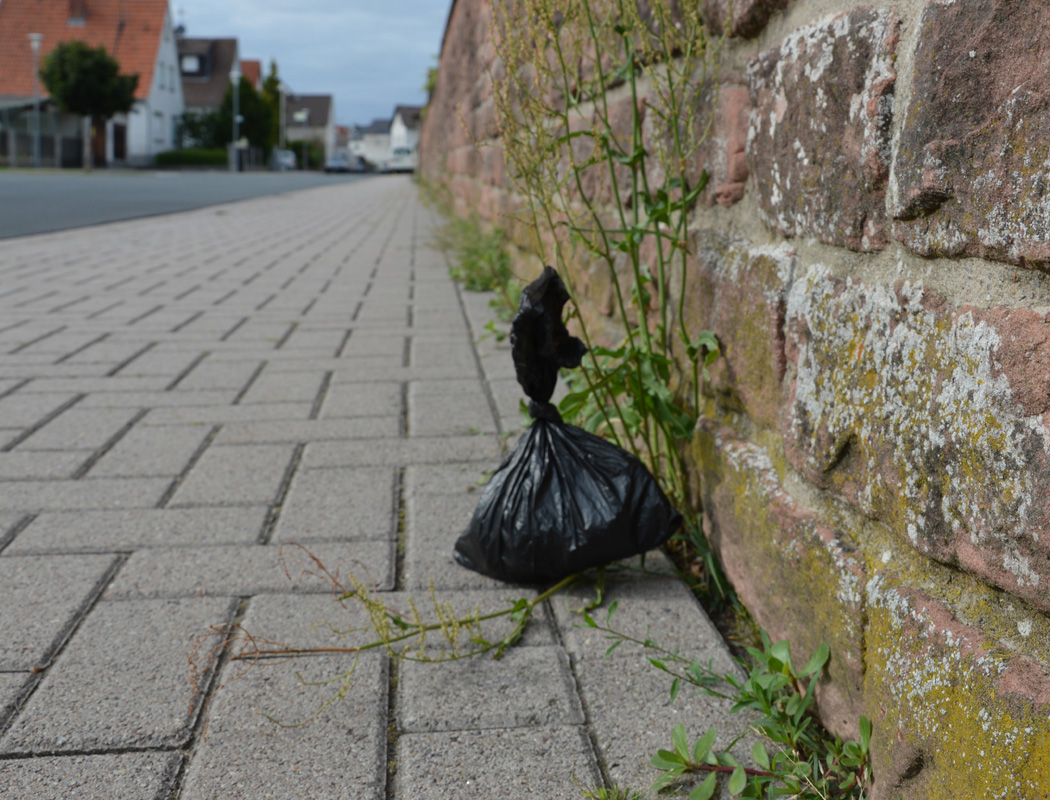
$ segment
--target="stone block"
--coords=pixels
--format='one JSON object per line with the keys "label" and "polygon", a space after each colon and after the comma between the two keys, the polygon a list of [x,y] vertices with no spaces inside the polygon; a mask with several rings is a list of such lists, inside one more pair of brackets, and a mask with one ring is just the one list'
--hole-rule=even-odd
{"label": "stone block", "polygon": [[403,413],[403,388],[400,382],[378,382],[376,383],[343,383],[330,385],[319,415],[321,419],[348,417],[392,416],[400,418]]}
{"label": "stone block", "polygon": [[469,800],[505,795],[526,800],[576,800],[580,795],[580,787],[599,787],[601,780],[594,754],[584,729],[576,726],[537,727],[413,734],[402,735],[398,740],[396,786],[398,796],[427,800],[436,800],[453,797]]}
{"label": "stone block", "polygon": [[6,799],[32,798],[36,800],[68,800],[72,798],[141,798],[145,800],[158,800],[168,797],[183,759],[180,753],[151,752],[143,753],[55,756],[22,759],[0,760],[0,795]]}
{"label": "stone block", "polygon": [[0,453],[0,480],[51,479],[69,479],[92,454],[84,451],[16,451]]}
{"label": "stone block", "polygon": [[83,480],[41,481],[32,480],[0,482],[0,511],[13,510],[28,512],[132,508],[153,508],[170,487],[171,480],[167,478],[146,478],[96,479],[88,478]]}
{"label": "stone block", "polygon": [[132,477],[177,476],[183,471],[210,432],[208,428],[188,425],[166,426],[146,426],[138,425],[130,431],[89,470],[91,477]]}
{"label": "stone block", "polygon": [[[244,797],[298,798],[305,797],[338,800],[382,800],[386,797],[387,705],[388,686],[386,660],[376,653],[356,659],[352,656],[327,656],[255,663],[246,672],[243,664],[231,663],[221,677],[224,684],[210,704],[205,732],[186,771],[181,797],[192,800]],[[324,704],[345,685],[346,696],[329,705]]]}
{"label": "stone block", "polygon": [[1046,270],[1050,268],[1050,214],[1045,199],[1050,170],[1050,43],[1043,34],[1045,8],[1020,0],[993,0],[981,3],[928,2],[917,25],[919,32],[911,97],[896,152],[891,200],[895,236],[915,251],[925,256],[978,256]]}
{"label": "stone block", "polygon": [[[188,402],[171,407],[153,408],[140,424],[144,426],[210,426],[214,424],[239,423],[281,420],[304,421],[308,419],[312,410],[313,402],[265,403],[246,405],[232,405],[232,393],[222,404],[208,405],[197,405],[194,398],[188,398]],[[176,396],[190,394],[182,392],[170,392]]]}
{"label": "stone block", "polygon": [[114,556],[102,555],[78,556],[21,557],[7,556],[0,558],[0,670],[9,671],[21,670],[26,671],[45,666],[101,590],[103,583],[118,562]]}
{"label": "stone block", "polygon": [[703,0],[701,7],[704,21],[712,35],[716,35],[724,31],[734,36],[749,38],[757,36],[765,27],[770,17],[777,11],[782,10],[787,6],[788,0],[734,0]]}
{"label": "stone block", "polygon": [[262,374],[254,381],[242,397],[240,403],[245,405],[257,403],[277,403],[304,402],[313,403],[317,397],[325,377],[324,373],[305,374],[298,371],[294,377],[283,373],[272,373],[265,369]]}
{"label": "stone block", "polygon": [[393,546],[389,541],[369,542],[343,543],[317,543],[301,547],[294,545],[234,545],[197,548],[147,548],[134,553],[108,588],[105,597],[111,599],[217,596],[246,596],[264,593],[317,592],[336,592],[349,571],[366,576],[383,590],[393,587]]}
{"label": "stone block", "polygon": [[900,23],[894,12],[861,7],[827,22],[798,29],[776,47],[759,53],[750,59],[747,74],[752,110],[748,146],[748,161],[762,216],[767,225],[784,236],[814,236],[824,243],[862,251],[880,250],[886,247],[885,190],[888,174],[893,93],[896,76],[894,61]]}
{"label": "stone block", "polygon": [[278,490],[282,485],[295,449],[292,445],[264,445],[212,446],[204,454],[179,487],[172,499],[172,506],[203,505],[229,505],[271,503],[276,501]]}
{"label": "stone block", "polygon": [[269,511],[267,506],[237,508],[177,509],[146,509],[42,513],[17,535],[5,552],[9,555],[40,553],[128,551],[144,547],[186,547],[251,543],[260,539]]}
{"label": "stone block", "polygon": [[24,451],[39,450],[94,450],[100,447],[132,421],[138,412],[133,409],[81,409],[73,408],[63,413],[32,434],[18,445],[18,450]]}
{"label": "stone block", "polygon": [[818,264],[794,285],[788,299],[786,352],[797,368],[783,422],[787,458],[807,479],[844,497],[866,515],[878,517],[919,552],[973,573],[1045,611],[1050,610],[1045,584],[1050,576],[1050,448],[1050,366],[1045,345],[1049,332],[1042,315],[1018,309],[957,307],[919,285],[901,281],[894,287],[842,281]]}
{"label": "stone block", "polygon": [[787,294],[795,273],[795,256],[788,246],[758,247],[709,231],[699,231],[691,244],[696,256],[695,268],[688,271],[686,285],[685,324],[693,338],[705,329],[715,331],[720,347],[720,356],[709,368],[710,380],[705,382],[704,392],[717,396],[722,406],[743,412],[761,426],[773,428],[778,424],[783,397],[782,382],[785,372],[783,325]]}
{"label": "stone block", "polygon": [[397,725],[402,733],[532,727],[551,725],[579,725],[585,722],[567,655],[559,647],[512,647],[499,660],[483,656],[442,663],[408,661],[401,665],[398,682]]}
{"label": "stone block", "polygon": [[392,539],[396,537],[395,472],[388,468],[363,467],[299,470],[292,482],[273,537],[274,542],[301,542],[364,539]]}
{"label": "stone block", "polygon": [[702,471],[702,489],[706,534],[721,558],[726,573],[745,606],[774,641],[785,639],[791,644],[794,663],[800,668],[823,641],[829,645],[833,657],[817,691],[821,717],[827,727],[843,735],[857,737],[857,720],[863,711],[865,566],[854,541],[818,515],[797,503],[784,489],[767,451],[738,438],[726,429],[703,424],[694,442],[696,459]]}
{"label": "stone block", "polygon": [[475,436],[433,436],[410,439],[371,439],[354,442],[317,442],[306,444],[301,468],[377,465],[402,466],[410,464],[433,464],[467,462],[491,462],[497,464],[502,455],[499,439],[494,435],[479,435]]}
{"label": "stone block", "polygon": [[186,664],[197,637],[207,634],[210,626],[226,623],[236,607],[228,599],[199,599],[102,602],[92,610],[0,742],[0,752],[7,754],[49,753],[55,754],[112,749],[157,747],[176,748],[185,744],[200,709],[200,689],[190,681]]}
{"label": "stone block", "polygon": [[398,436],[400,432],[400,420],[395,416],[359,417],[329,418],[322,420],[266,420],[225,424],[215,440],[216,445],[258,445],[287,442],[294,443],[372,438],[378,436]]}
{"label": "stone block", "polygon": [[950,573],[939,575],[904,555],[887,550],[866,587],[867,612],[865,697],[873,727],[871,750],[875,781],[872,800],[939,797],[998,797],[1034,798],[1050,796],[1050,694],[1049,627],[1043,614],[1017,608],[1001,595]]}

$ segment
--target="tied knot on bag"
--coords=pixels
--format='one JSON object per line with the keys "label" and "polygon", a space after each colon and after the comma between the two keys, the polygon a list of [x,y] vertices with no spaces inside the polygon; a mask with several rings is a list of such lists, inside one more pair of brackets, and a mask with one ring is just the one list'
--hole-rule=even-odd
{"label": "tied knot on bag", "polygon": [[[531,401],[529,409],[534,418],[551,419],[550,412],[543,407],[550,405],[560,368],[578,368],[587,349],[581,340],[570,335],[562,320],[562,310],[570,296],[557,272],[552,266],[546,266],[541,276],[523,289],[518,310],[511,327],[510,339],[517,380]],[[534,403],[541,414],[533,411]],[[556,421],[562,421],[559,414]]]}
{"label": "tied knot on bag", "polygon": [[545,402],[541,403],[531,399],[528,405],[528,412],[533,418],[537,420],[541,419],[562,424],[563,420],[557,408],[551,402]]}

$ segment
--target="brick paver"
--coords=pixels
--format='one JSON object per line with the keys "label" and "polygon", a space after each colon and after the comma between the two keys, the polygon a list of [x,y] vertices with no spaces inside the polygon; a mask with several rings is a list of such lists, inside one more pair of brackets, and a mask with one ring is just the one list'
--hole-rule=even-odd
{"label": "brick paver", "polygon": [[[449,279],[445,259],[428,245],[437,220],[405,178],[378,178],[181,214],[6,241],[0,253],[0,800],[110,797],[120,800],[223,798],[568,798],[612,778],[646,786],[653,747],[667,745],[672,723],[682,720],[695,737],[726,712],[693,695],[668,706],[666,680],[625,648],[604,660],[605,642],[575,627],[587,592],[543,603],[519,647],[499,661],[394,662],[382,651],[247,663],[210,656],[213,626],[238,618],[256,638],[303,646],[345,647],[366,640],[367,615],[356,601],[335,599],[334,589],[365,585],[395,611],[436,619],[433,602],[485,613],[536,593],[463,571],[451,558],[452,545],[476,504],[482,483],[523,423],[507,342],[480,337],[491,314],[486,298],[462,294]],[[625,625],[664,633],[670,645],[732,668],[722,645],[689,594],[671,577],[636,577],[609,586]],[[510,631],[506,618],[485,623],[484,636],[498,640]],[[444,640],[435,634],[426,652],[438,656]],[[324,705],[342,686],[349,675],[345,699]]]}

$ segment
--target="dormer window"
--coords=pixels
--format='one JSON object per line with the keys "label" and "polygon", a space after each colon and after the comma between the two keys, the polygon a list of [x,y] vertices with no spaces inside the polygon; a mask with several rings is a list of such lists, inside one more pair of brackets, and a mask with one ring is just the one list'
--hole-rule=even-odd
{"label": "dormer window", "polygon": [[70,0],[69,5],[67,23],[69,27],[82,27],[86,25],[87,11],[87,4],[86,0]]}
{"label": "dormer window", "polygon": [[183,74],[199,74],[202,70],[200,56],[195,54],[186,54],[181,57],[180,67]]}

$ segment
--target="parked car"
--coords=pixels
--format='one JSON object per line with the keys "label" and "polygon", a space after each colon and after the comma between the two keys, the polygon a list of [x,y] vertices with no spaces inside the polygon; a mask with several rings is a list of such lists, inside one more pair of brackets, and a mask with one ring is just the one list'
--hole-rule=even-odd
{"label": "parked car", "polygon": [[351,161],[349,156],[344,153],[337,153],[326,160],[324,166],[325,173],[347,173],[351,172]]}
{"label": "parked car", "polygon": [[287,170],[293,170],[297,168],[297,160],[296,155],[292,150],[275,148],[271,157],[271,168],[278,171]]}
{"label": "parked car", "polygon": [[380,171],[388,173],[397,172],[414,172],[417,166],[417,157],[415,152],[410,148],[394,148],[391,152],[390,157],[383,161],[380,166]]}

